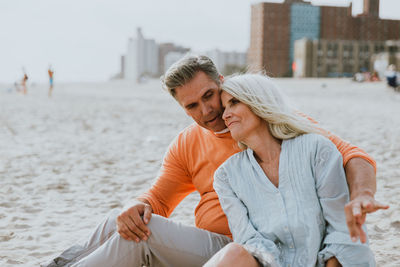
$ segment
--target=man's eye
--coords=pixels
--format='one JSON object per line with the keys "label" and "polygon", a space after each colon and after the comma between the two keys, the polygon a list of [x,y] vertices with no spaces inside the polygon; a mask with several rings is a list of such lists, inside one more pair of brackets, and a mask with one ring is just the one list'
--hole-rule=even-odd
{"label": "man's eye", "polygon": [[207,99],[211,98],[213,94],[212,92],[205,95],[206,100]]}

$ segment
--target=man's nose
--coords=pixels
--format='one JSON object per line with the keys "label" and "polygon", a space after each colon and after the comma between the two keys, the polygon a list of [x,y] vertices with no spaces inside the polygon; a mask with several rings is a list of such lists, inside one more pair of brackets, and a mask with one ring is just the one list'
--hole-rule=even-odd
{"label": "man's nose", "polygon": [[201,110],[203,115],[207,115],[213,111],[211,110],[213,110],[211,106],[206,104],[202,104],[201,106]]}

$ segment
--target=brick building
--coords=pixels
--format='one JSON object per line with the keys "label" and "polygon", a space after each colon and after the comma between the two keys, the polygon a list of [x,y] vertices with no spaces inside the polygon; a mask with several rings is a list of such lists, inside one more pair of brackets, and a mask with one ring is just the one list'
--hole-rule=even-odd
{"label": "brick building", "polygon": [[[387,65],[392,64],[398,65],[398,57],[400,60],[400,41],[371,41],[339,40],[326,40],[322,39],[314,40],[305,38],[295,41],[294,58],[296,64],[296,68],[293,73],[295,77],[351,77],[355,73],[364,70],[377,70],[382,78]],[[380,66],[375,65],[380,62]]]}
{"label": "brick building", "polygon": [[351,16],[351,4],[349,7],[315,6],[300,0],[287,0],[283,3],[260,3],[252,5],[251,10],[251,30],[250,45],[248,53],[248,61],[251,70],[265,70],[270,76],[291,76],[292,65],[294,54],[294,44],[297,39],[307,38],[313,40],[323,39],[327,41],[334,40],[380,41],[400,39],[400,21],[396,20],[387,20],[379,18],[379,0],[364,0],[364,9],[362,14],[356,17]]}

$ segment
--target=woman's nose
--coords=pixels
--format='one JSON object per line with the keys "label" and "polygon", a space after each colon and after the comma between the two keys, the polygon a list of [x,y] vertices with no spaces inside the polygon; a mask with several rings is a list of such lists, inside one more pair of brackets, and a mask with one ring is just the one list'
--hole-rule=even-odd
{"label": "woman's nose", "polygon": [[222,118],[222,119],[226,121],[227,119],[231,117],[231,115],[228,109],[226,107],[223,113]]}

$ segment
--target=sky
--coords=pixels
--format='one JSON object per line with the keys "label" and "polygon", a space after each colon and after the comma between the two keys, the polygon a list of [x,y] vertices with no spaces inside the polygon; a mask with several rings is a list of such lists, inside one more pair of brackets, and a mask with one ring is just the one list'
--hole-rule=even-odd
{"label": "sky", "polygon": [[[250,29],[250,8],[252,3],[262,2],[251,0],[205,0],[199,1],[187,0],[45,0],[0,0],[0,83],[12,83],[22,78],[24,68],[30,78],[30,82],[46,82],[48,78],[47,69],[51,63],[55,71],[55,82],[78,82],[105,81],[120,71],[120,56],[125,54],[128,39],[135,36],[137,26],[141,27],[144,38],[155,39],[157,43],[170,42],[190,48],[194,51],[201,52],[217,48],[224,51],[246,51],[249,45]],[[400,0],[381,0],[381,18],[400,18]],[[351,0],[310,0],[315,4],[348,5]],[[361,9],[360,0],[354,0],[354,9]],[[283,2],[278,0],[271,0],[267,2]]]}

